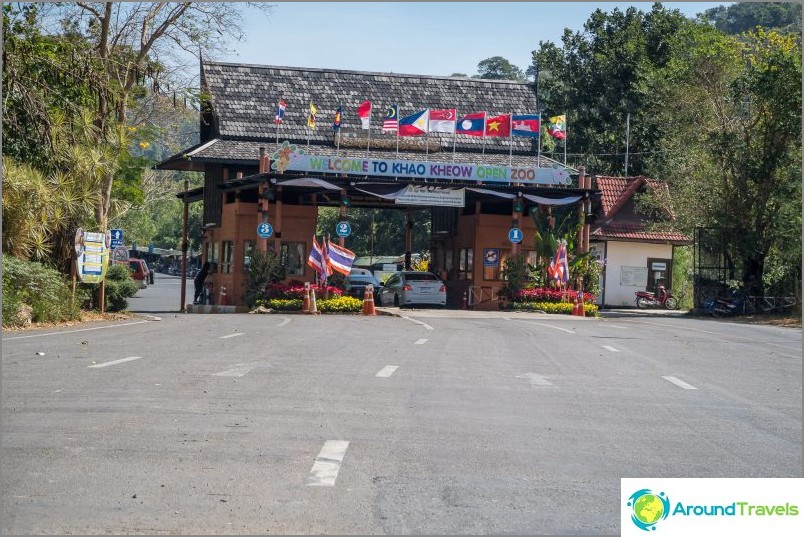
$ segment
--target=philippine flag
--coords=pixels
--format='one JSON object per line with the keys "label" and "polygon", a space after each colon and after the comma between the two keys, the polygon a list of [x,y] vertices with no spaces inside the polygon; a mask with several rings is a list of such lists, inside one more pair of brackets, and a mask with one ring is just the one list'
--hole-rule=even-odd
{"label": "philippine flag", "polygon": [[331,269],[344,275],[349,275],[355,257],[355,253],[345,248],[333,244],[329,241],[327,241],[327,248],[328,264]]}
{"label": "philippine flag", "polygon": [[538,138],[540,133],[540,114],[530,114],[528,115],[514,115],[512,119],[512,134],[516,136],[522,136]]}
{"label": "philippine flag", "polygon": [[428,126],[429,108],[406,117],[399,120],[398,136],[414,136],[423,135],[428,132]]}
{"label": "philippine flag", "polygon": [[429,128],[430,132],[456,133],[456,109],[446,109],[444,110],[430,110],[429,123]]}
{"label": "philippine flag", "polygon": [[480,112],[467,115],[457,121],[456,133],[472,136],[484,136],[486,112]]}

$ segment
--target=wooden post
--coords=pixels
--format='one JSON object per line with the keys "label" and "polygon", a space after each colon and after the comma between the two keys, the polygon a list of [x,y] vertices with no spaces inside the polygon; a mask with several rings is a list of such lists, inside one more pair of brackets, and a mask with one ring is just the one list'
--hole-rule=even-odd
{"label": "wooden post", "polygon": [[[346,207],[342,202],[339,208],[339,218],[342,222],[346,217]],[[345,247],[345,237],[339,236],[339,244],[341,247]],[[344,187],[341,191],[342,200],[346,195],[346,190]],[[373,212],[372,217],[373,219]]]}
{"label": "wooden post", "polygon": [[186,285],[187,263],[188,239],[188,198],[189,180],[186,176],[184,180],[183,216],[182,249],[181,289],[180,298],[180,312],[186,312]]}
{"label": "wooden post", "polygon": [[276,205],[274,229],[274,252],[281,252],[281,244],[282,214],[282,203],[281,198],[282,190],[282,186],[277,186],[275,203]]}
{"label": "wooden post", "polygon": [[[512,219],[511,228],[518,228],[520,223],[521,215],[523,213],[516,211],[517,203],[521,203],[521,199],[518,197],[512,200]],[[512,256],[518,255],[520,251],[520,243],[513,243],[512,241],[512,246],[511,250]]]}
{"label": "wooden post", "polygon": [[[265,199],[265,193],[268,188],[267,180],[259,184],[258,191],[259,198],[258,205],[258,223],[261,223],[267,220],[268,215],[269,203],[267,199]],[[266,173],[266,147],[259,147],[259,168],[258,173],[262,174]],[[257,250],[262,253],[267,253],[267,239],[258,237],[257,246]]]}

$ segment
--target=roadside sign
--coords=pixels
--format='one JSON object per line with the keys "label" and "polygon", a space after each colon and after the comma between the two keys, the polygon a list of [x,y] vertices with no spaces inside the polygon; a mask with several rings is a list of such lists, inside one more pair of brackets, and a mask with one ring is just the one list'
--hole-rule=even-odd
{"label": "roadside sign", "polygon": [[110,232],[111,239],[110,244],[110,248],[114,249],[123,244],[123,229],[111,229]]}
{"label": "roadside sign", "polygon": [[336,226],[336,232],[339,237],[346,237],[350,236],[351,232],[351,226],[349,222],[345,221],[339,221]]}
{"label": "roadside sign", "polygon": [[153,254],[154,252],[154,244],[152,241],[150,244],[149,242],[149,247],[148,252],[149,254]]}
{"label": "roadside sign", "polygon": [[500,249],[484,249],[483,263],[485,267],[498,267],[500,258]]}
{"label": "roadside sign", "polygon": [[99,283],[105,278],[106,270],[108,263],[108,243],[109,237],[106,233],[92,232],[85,232],[79,228],[76,234],[75,250],[77,254],[77,274],[81,281],[88,283]]}
{"label": "roadside sign", "polygon": [[523,233],[521,229],[515,227],[510,229],[508,233],[508,237],[511,242],[516,244],[521,242],[523,238]]}
{"label": "roadside sign", "polygon": [[271,224],[267,222],[262,222],[257,227],[257,233],[260,238],[270,238],[273,234],[273,228]]}
{"label": "roadside sign", "polygon": [[121,245],[114,248],[112,253],[112,257],[113,261],[118,262],[127,262],[129,259],[129,252],[127,248]]}

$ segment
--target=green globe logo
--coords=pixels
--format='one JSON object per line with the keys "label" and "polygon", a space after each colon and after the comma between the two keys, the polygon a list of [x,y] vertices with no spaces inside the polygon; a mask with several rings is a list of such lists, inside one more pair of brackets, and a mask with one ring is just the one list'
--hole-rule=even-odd
{"label": "green globe logo", "polygon": [[636,526],[645,531],[655,530],[655,524],[668,516],[670,505],[669,500],[663,491],[657,494],[648,489],[641,489],[633,494],[629,499],[627,506],[631,507],[631,515],[632,521]]}

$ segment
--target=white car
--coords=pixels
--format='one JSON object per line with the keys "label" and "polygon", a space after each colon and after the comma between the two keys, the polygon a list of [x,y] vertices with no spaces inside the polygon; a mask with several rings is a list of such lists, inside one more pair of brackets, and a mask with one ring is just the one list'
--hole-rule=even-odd
{"label": "white car", "polygon": [[380,291],[380,301],[382,306],[392,306],[399,307],[413,305],[432,305],[445,307],[447,295],[444,283],[434,274],[428,272],[412,271],[399,271],[390,276]]}

